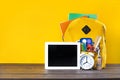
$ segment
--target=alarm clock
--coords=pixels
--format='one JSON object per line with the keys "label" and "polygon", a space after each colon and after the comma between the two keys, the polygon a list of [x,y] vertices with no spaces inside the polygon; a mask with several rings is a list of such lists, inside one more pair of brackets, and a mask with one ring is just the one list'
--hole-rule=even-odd
{"label": "alarm clock", "polygon": [[86,70],[91,69],[93,68],[94,64],[94,57],[93,59],[94,53],[90,52],[81,52],[80,57],[80,66],[81,68]]}

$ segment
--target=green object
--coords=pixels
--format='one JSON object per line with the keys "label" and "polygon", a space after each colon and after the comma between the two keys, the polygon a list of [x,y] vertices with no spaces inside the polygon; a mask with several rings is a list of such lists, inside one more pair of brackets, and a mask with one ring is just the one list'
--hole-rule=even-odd
{"label": "green object", "polygon": [[87,44],[83,43],[81,45],[82,50],[81,48],[82,51],[86,51],[87,50],[86,45]]}
{"label": "green object", "polygon": [[81,44],[81,50],[84,51],[84,46],[85,45]]}
{"label": "green object", "polygon": [[95,14],[84,14],[74,13],[70,13],[69,16],[69,20],[71,20],[84,16],[88,16],[90,18],[97,19],[97,15]]}

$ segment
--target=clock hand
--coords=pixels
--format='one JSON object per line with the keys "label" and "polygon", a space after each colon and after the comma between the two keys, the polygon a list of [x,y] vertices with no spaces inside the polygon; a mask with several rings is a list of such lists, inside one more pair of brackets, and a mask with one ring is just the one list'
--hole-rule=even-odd
{"label": "clock hand", "polygon": [[86,63],[87,61],[87,55],[86,57]]}
{"label": "clock hand", "polygon": [[87,63],[88,62],[84,62],[83,65]]}
{"label": "clock hand", "polygon": [[88,63],[88,57],[86,55],[86,63]]}
{"label": "clock hand", "polygon": [[83,64],[83,65],[87,63],[86,62],[84,63]]}
{"label": "clock hand", "polygon": [[89,62],[87,60],[87,55],[85,58],[85,63],[84,61],[83,65]]}

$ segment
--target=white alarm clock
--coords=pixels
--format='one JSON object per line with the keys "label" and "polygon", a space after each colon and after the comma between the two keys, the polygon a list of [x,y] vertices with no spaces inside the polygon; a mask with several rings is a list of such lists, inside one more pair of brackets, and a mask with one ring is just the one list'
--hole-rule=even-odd
{"label": "white alarm clock", "polygon": [[93,59],[94,54],[92,52],[88,52],[86,55],[86,52],[81,52],[80,57],[80,67],[83,69],[87,70],[88,69],[92,69],[94,65],[94,57]]}

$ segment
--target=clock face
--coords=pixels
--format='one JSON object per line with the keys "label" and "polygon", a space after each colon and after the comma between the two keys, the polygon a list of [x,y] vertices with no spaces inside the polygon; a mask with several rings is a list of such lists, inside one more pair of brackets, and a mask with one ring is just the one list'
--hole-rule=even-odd
{"label": "clock face", "polygon": [[84,54],[80,56],[80,67],[83,69],[91,69],[94,65],[94,61],[93,57],[87,54]]}

